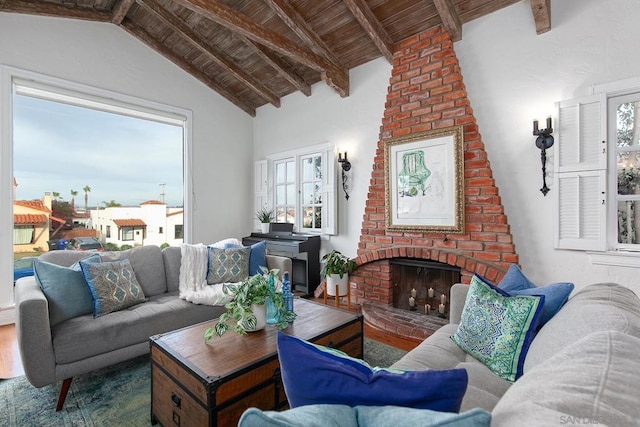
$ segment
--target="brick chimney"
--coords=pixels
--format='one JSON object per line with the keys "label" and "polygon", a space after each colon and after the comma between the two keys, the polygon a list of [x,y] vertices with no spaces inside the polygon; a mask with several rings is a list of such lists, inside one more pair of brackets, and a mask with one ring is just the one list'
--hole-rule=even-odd
{"label": "brick chimney", "polygon": [[[393,258],[413,258],[441,262],[461,268],[462,282],[468,283],[473,274],[477,273],[493,281],[501,279],[510,263],[517,263],[518,259],[509,226],[471,105],[468,99],[459,64],[450,37],[442,27],[437,27],[398,43],[395,47],[393,66],[379,139],[372,169],[369,191],[364,214],[356,261],[361,266],[353,276],[352,298],[358,303],[373,302],[392,304],[391,272],[389,260]],[[464,136],[464,175],[465,229],[464,234],[386,231],[385,216],[384,142],[391,138],[454,126],[462,124]]]}

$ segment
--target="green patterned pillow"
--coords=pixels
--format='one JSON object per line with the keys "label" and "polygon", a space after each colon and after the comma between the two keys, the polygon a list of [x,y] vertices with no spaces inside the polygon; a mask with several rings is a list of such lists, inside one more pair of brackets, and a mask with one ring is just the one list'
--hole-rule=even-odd
{"label": "green patterned pillow", "polygon": [[220,249],[218,248],[208,247],[209,264],[207,278],[207,284],[228,283],[238,283],[248,278],[249,268],[249,262],[251,249],[249,247]]}
{"label": "green patterned pillow", "polygon": [[473,275],[457,331],[451,338],[463,350],[483,363],[496,374],[507,381],[513,382],[522,375],[524,361],[530,344],[535,334],[544,302],[544,296],[509,296],[505,292],[486,283],[480,276]]}
{"label": "green patterned pillow", "polygon": [[94,318],[132,306],[145,301],[145,296],[141,287],[136,277],[129,259],[112,262],[105,262],[97,264],[87,263],[80,260],[80,266],[92,296],[93,304],[93,312]]}

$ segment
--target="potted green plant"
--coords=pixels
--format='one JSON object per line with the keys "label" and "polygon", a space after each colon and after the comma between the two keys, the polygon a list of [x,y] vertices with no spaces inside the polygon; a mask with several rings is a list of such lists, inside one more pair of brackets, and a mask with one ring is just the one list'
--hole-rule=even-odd
{"label": "potted green plant", "polygon": [[326,254],[322,258],[323,266],[321,272],[321,276],[326,279],[326,291],[328,295],[335,296],[336,294],[336,285],[338,285],[338,296],[342,296],[347,295],[349,275],[357,270],[358,266],[355,261],[344,255],[340,252],[335,250]]}
{"label": "potted green plant", "polygon": [[266,234],[269,230],[269,224],[275,220],[275,214],[273,210],[269,208],[263,207],[258,209],[256,213],[256,219],[260,222],[261,226],[261,232]]}
{"label": "potted green plant", "polygon": [[[238,284],[223,284],[223,293],[234,296],[233,300],[225,305],[226,312],[221,315],[213,328],[207,328],[204,333],[205,344],[209,342],[215,335],[220,337],[230,329],[241,335],[264,328],[266,324],[266,298],[271,298],[279,315],[278,329],[285,329],[296,317],[295,313],[287,311],[283,294],[271,289],[269,282],[269,275],[277,275],[278,271],[262,269],[265,274],[259,274],[252,276]],[[236,324],[229,324],[233,320]]]}

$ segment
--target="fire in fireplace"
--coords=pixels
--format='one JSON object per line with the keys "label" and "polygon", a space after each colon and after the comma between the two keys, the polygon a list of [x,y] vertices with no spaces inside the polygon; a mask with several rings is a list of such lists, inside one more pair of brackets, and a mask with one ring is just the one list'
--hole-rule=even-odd
{"label": "fire in fireplace", "polygon": [[453,284],[460,282],[460,268],[443,263],[418,259],[404,258],[395,258],[390,260],[393,289],[393,307],[413,311],[424,314],[448,318],[449,312],[450,289]]}

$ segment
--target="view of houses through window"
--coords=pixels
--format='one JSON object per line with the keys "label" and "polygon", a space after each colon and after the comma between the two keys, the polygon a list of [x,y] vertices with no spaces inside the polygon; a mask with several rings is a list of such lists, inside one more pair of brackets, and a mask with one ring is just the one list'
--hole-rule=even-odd
{"label": "view of houses through window", "polygon": [[184,120],[152,114],[142,106],[138,112],[136,106],[96,102],[96,97],[62,96],[59,91],[33,90],[27,85],[16,84],[13,98],[13,245],[14,259],[38,255],[43,251],[72,249],[100,249],[119,250],[141,245],[179,245],[183,238],[184,217],[183,180]]}

